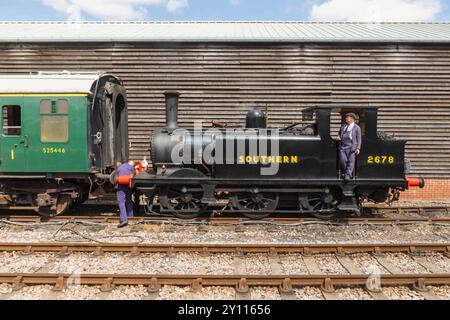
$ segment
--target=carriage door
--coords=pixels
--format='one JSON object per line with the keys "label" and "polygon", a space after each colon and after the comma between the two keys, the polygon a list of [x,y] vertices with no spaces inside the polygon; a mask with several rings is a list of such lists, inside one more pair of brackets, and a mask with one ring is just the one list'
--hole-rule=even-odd
{"label": "carriage door", "polygon": [[23,97],[12,97],[14,98],[9,98],[7,103],[1,103],[1,112],[2,120],[1,127],[2,135],[1,133],[0,154],[0,172],[22,172],[26,171],[26,162],[25,151],[28,147],[28,136],[24,134],[23,125]]}

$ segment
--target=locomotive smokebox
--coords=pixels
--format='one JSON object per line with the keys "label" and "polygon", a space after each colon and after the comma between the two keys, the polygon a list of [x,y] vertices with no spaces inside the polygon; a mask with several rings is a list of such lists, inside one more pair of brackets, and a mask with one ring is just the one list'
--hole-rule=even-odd
{"label": "locomotive smokebox", "polygon": [[163,94],[165,95],[166,103],[166,125],[165,129],[170,132],[175,131],[178,127],[178,106],[180,93],[176,91],[167,91]]}

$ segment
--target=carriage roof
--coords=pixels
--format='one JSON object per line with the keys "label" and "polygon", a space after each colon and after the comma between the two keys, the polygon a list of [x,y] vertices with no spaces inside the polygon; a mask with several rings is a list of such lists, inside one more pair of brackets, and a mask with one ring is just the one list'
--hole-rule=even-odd
{"label": "carriage roof", "polygon": [[94,89],[93,85],[102,75],[98,73],[70,74],[66,73],[57,74],[45,73],[37,73],[39,74],[23,75],[0,75],[0,94],[46,94],[50,93],[57,94],[91,94]]}

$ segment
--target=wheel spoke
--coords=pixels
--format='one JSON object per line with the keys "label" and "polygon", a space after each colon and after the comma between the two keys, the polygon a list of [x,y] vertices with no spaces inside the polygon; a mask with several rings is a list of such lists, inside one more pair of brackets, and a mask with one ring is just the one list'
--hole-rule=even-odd
{"label": "wheel spoke", "polygon": [[200,192],[193,193],[187,192],[182,192],[180,187],[177,189],[172,189],[175,187],[171,187],[171,189],[166,189],[165,193],[168,205],[167,208],[170,211],[176,216],[180,218],[194,218],[200,215],[202,210],[202,205],[201,200],[204,194]]}
{"label": "wheel spoke", "polygon": [[329,220],[335,215],[336,211],[336,207],[339,202],[332,198],[332,202],[325,200],[330,195],[321,194],[319,198],[317,194],[310,198],[308,198],[308,202],[309,208],[307,209],[311,211],[312,215],[320,219],[324,219]]}
{"label": "wheel spoke", "polygon": [[232,202],[234,203],[234,207],[238,210],[244,215],[252,219],[261,219],[270,215],[272,210],[275,210],[278,204],[278,194],[274,193],[264,193],[252,194],[248,192],[237,193],[231,196]]}

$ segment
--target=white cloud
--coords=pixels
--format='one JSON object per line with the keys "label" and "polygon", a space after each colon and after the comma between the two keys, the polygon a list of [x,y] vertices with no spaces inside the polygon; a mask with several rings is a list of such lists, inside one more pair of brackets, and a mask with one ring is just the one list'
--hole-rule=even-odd
{"label": "white cloud", "polygon": [[229,0],[230,4],[233,6],[238,6],[240,4],[240,0]]}
{"label": "white cloud", "polygon": [[147,6],[155,5],[165,6],[167,11],[171,13],[175,13],[183,9],[188,7],[188,0],[41,0],[43,4],[51,7],[57,11],[68,15],[68,17],[73,16],[74,12],[85,13],[96,18],[104,20],[132,20],[143,19],[147,13]]}
{"label": "white cloud", "polygon": [[189,7],[188,1],[186,0],[169,0],[166,5],[167,9],[170,13],[174,13],[178,12],[183,9]]}
{"label": "white cloud", "polygon": [[402,22],[423,21],[433,20],[443,9],[441,0],[350,0],[328,0],[323,3],[313,5],[310,14],[310,20],[322,21],[377,22],[389,22],[398,21]]}

